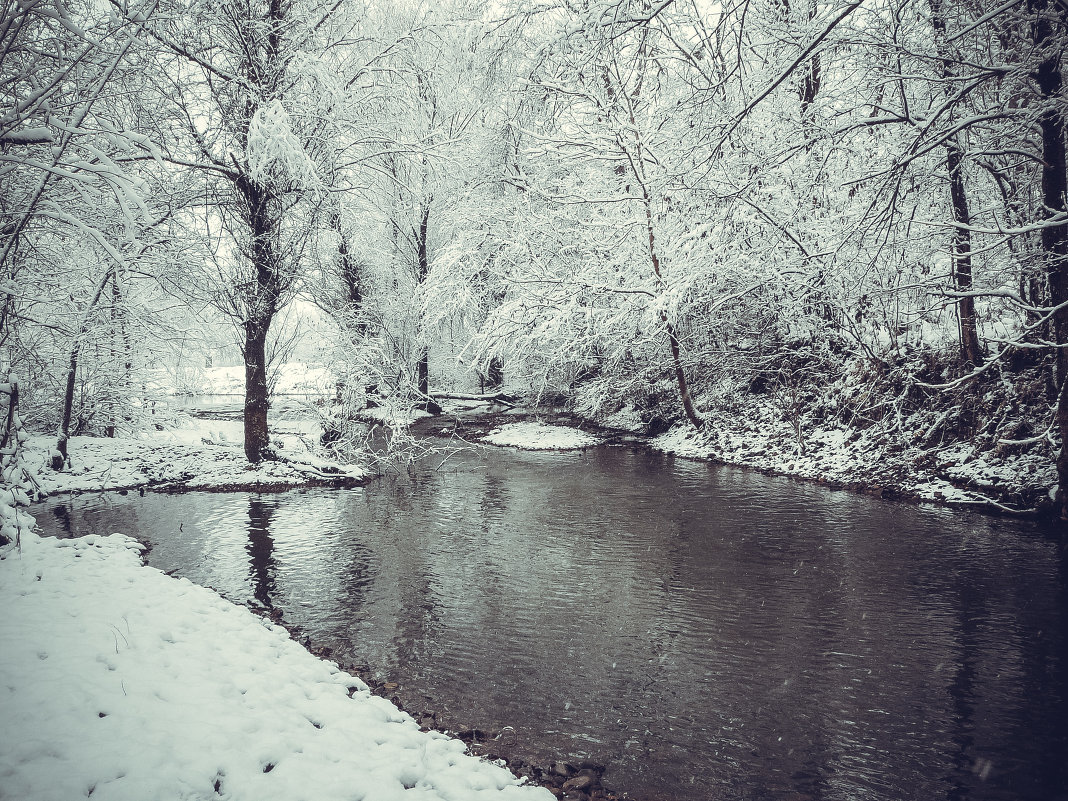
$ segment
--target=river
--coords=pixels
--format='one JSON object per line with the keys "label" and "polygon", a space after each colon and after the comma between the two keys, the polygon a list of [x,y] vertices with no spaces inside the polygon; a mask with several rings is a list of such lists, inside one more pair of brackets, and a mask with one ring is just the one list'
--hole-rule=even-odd
{"label": "river", "polygon": [[44,532],[64,536],[121,531],[151,543],[149,563],[213,588],[236,602],[275,607],[320,645],[418,693],[426,708],[491,733],[512,725],[521,749],[538,759],[592,760],[608,766],[603,782],[633,798],[672,801],[777,799],[1004,799],[1046,801],[1068,798],[1068,563],[1064,548],[1030,523],[879,499],[757,473],[676,459],[639,448],[603,447],[569,453],[534,453],[500,449],[454,453],[441,468],[377,481],[357,490],[298,490],[277,494],[90,495],[51,501],[34,511]]}

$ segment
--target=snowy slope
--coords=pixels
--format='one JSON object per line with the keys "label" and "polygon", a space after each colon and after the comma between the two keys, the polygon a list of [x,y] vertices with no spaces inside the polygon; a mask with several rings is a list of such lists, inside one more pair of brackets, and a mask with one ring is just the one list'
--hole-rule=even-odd
{"label": "snowy slope", "polygon": [[26,537],[22,551],[6,548],[0,567],[0,798],[22,801],[87,798],[95,800],[208,799],[262,801],[393,800],[552,799],[545,789],[521,786],[507,770],[465,754],[463,743],[436,733],[422,733],[414,721],[385,700],[372,695],[358,679],[307,653],[281,629],[199,587],[140,564],[139,543],[115,535],[67,540]]}

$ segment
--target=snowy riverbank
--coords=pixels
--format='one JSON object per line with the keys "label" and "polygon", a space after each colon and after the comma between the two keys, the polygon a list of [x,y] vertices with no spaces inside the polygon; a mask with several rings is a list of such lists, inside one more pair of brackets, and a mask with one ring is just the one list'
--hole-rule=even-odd
{"label": "snowy riverbank", "polygon": [[332,663],[315,658],[290,639],[286,631],[200,587],[141,565],[139,545],[129,538],[116,535],[65,540],[25,537],[22,550],[7,546],[0,561],[0,719],[0,798],[24,801],[63,799],[246,799],[258,801],[306,799],[449,799],[552,799],[545,789],[521,787],[509,771],[464,753],[464,743],[433,732],[423,733],[412,719]]}
{"label": "snowy riverbank", "polygon": [[509,423],[496,428],[482,438],[483,442],[499,446],[515,447],[526,450],[572,450],[595,446],[601,442],[600,438],[584,431],[568,426],[552,425],[533,420],[523,422]]}
{"label": "snowy riverbank", "polygon": [[[706,460],[883,495],[974,507],[1028,512],[1049,496],[1057,481],[1054,463],[1033,452],[982,450],[967,443],[949,443],[933,447],[918,441],[908,447],[889,442],[879,431],[817,425],[804,430],[800,446],[796,429],[773,410],[750,410],[745,416],[711,411],[702,432],[682,423],[647,441],[654,449],[688,458]],[[627,415],[618,415],[601,423],[625,428]]]}
{"label": "snowy riverbank", "polygon": [[[745,416],[712,410],[702,432],[682,423],[655,437],[641,434],[644,425],[637,414],[625,411],[607,418],[584,418],[564,413],[543,412],[552,423],[533,419],[501,424],[501,414],[467,419],[467,430],[474,432],[475,441],[527,450],[568,450],[618,442],[643,442],[655,450],[687,458],[747,468],[881,495],[956,505],[1029,512],[1037,499],[1046,498],[1057,480],[1054,465],[1034,452],[982,450],[961,442],[935,447],[895,447],[877,430],[859,431],[829,425],[804,429],[800,447],[797,430],[774,409],[753,408]],[[517,409],[512,415],[535,416],[534,411]],[[444,433],[431,427],[429,433]]]}
{"label": "snowy riverbank", "polygon": [[339,464],[315,457],[298,434],[276,436],[282,446],[278,459],[251,465],[247,462],[241,444],[241,422],[199,420],[193,425],[172,431],[163,431],[137,438],[72,437],[69,442],[70,467],[60,473],[46,467],[47,456],[54,444],[54,437],[32,436],[26,444],[25,460],[38,469],[41,488],[49,494],[72,492],[150,488],[165,489],[272,489],[316,483],[356,483],[367,479],[366,471],[356,466]]}
{"label": "snowy riverbank", "polygon": [[[954,442],[932,446],[919,439],[909,446],[892,443],[880,429],[857,430],[831,425],[805,427],[799,440],[797,428],[776,409],[755,404],[742,415],[724,410],[708,410],[706,425],[701,432],[682,422],[661,435],[647,436],[641,433],[646,425],[635,411],[624,411],[608,417],[585,416],[542,410],[545,420],[527,419],[506,423],[499,413],[467,419],[466,425],[476,441],[528,450],[566,450],[620,442],[643,442],[653,449],[683,457],[747,468],[865,492],[963,506],[1030,512],[1057,482],[1054,463],[1033,450],[981,449],[973,444]],[[533,410],[515,409],[510,417],[535,417]],[[444,430],[426,429],[441,435]]]}

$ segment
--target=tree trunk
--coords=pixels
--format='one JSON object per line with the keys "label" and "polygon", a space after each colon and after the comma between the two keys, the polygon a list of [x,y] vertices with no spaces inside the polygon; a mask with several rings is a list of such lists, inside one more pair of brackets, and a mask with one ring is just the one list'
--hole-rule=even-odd
{"label": "tree trunk", "polygon": [[[661,310],[660,316],[668,336],[676,382],[685,414],[694,427],[699,429],[703,427],[703,420],[697,413],[692,401],[685,373],[682,365],[680,344],[675,327],[670,321],[666,312]],[[660,261],[656,248],[651,203],[648,193],[643,182],[640,181],[643,193],[650,258],[653,270],[657,278],[662,280]]]}
{"label": "tree trunk", "polygon": [[[418,230],[416,233],[418,281],[421,285],[425,281],[429,273],[428,242],[428,233],[430,210],[430,205],[427,201],[423,207]],[[417,391],[425,401],[425,409],[430,412],[429,371],[429,348],[427,344],[421,344],[417,366]]]}
{"label": "tree trunk", "polygon": [[5,378],[9,382],[8,397],[8,406],[4,430],[0,444],[0,451],[6,450],[10,440],[14,451],[18,449],[18,433],[15,424],[15,417],[17,411],[19,391],[17,381],[12,380],[10,371]]}
{"label": "tree trunk", "polygon": [[256,279],[252,297],[248,298],[247,318],[244,322],[245,342],[242,350],[245,363],[244,447],[246,457],[250,463],[258,463],[269,456],[269,436],[267,424],[269,401],[266,342],[273,318],[279,307],[284,283],[275,242],[280,224],[271,191],[250,179],[242,176],[235,182],[246,205],[245,211],[252,236],[252,261]]}
{"label": "tree trunk", "polygon": [[128,400],[132,362],[132,348],[126,320],[126,311],[122,295],[122,287],[117,265],[112,276],[110,318],[111,322],[110,339],[110,353],[113,364],[117,365],[121,352],[122,364],[122,372],[109,389],[108,406],[108,423],[105,428],[105,435],[110,438],[115,438],[117,431],[117,423],[121,420],[129,421],[129,416],[122,413],[124,401]]}
{"label": "tree trunk", "polygon": [[[962,293],[970,292],[972,288],[971,232],[965,226],[972,225],[961,167],[961,150],[955,140],[946,143],[947,164],[954,220],[958,225],[953,236],[953,277],[955,289]],[[961,356],[964,362],[975,367],[981,366],[983,362],[981,346],[978,337],[974,297],[961,297],[957,304],[960,334]]]}
{"label": "tree trunk", "polygon": [[424,346],[421,351],[421,355],[417,364],[417,391],[425,398],[429,398],[429,353],[428,348]]}
{"label": "tree trunk", "polygon": [[486,383],[489,388],[499,388],[503,386],[504,382],[504,376],[503,363],[499,357],[493,356],[488,365],[486,375]]}
{"label": "tree trunk", "polygon": [[[1037,49],[1046,53],[1033,74],[1040,91],[1041,112],[1038,121],[1042,139],[1042,202],[1051,215],[1065,212],[1068,187],[1068,169],[1066,165],[1066,133],[1058,108],[1064,81],[1059,62],[1062,46],[1058,44],[1064,33],[1065,20],[1063,15],[1050,0],[1040,0],[1029,5],[1034,13],[1033,38]],[[1062,307],[1053,315],[1053,336],[1057,346],[1055,377],[1058,388],[1058,396],[1055,420],[1061,440],[1061,448],[1057,459],[1059,512],[1062,522],[1068,522],[1068,309]],[[1056,307],[1068,303],[1068,226],[1062,225],[1043,228],[1041,237],[1051,306]],[[1054,26],[1053,19],[1060,23]]]}
{"label": "tree trunk", "polygon": [[268,427],[269,396],[267,379],[266,342],[270,319],[249,321],[245,327],[245,342],[243,350],[245,365],[244,444],[246,457],[250,463],[258,463],[267,456],[270,443]]}
{"label": "tree trunk", "polygon": [[[349,250],[348,242],[343,230],[340,213],[335,212],[331,217],[331,225],[338,239],[338,267],[345,289],[345,300],[350,310],[355,314],[359,314],[363,299],[359,266]],[[361,322],[356,325],[358,329],[363,334],[363,323]]]}
{"label": "tree trunk", "polygon": [[80,340],[76,340],[71,349],[59,429],[55,451],[51,459],[51,468],[56,471],[62,470],[69,460],[68,452],[69,431],[72,412],[79,352],[80,352]]}
{"label": "tree trunk", "polygon": [[68,464],[68,447],[70,424],[72,413],[78,363],[82,343],[97,305],[108,282],[113,276],[113,270],[108,270],[101,278],[90,301],[80,326],[72,341],[69,360],[63,405],[55,450],[56,454],[50,460],[51,469],[58,471]]}
{"label": "tree trunk", "polygon": [[[972,225],[962,167],[962,149],[955,135],[945,141],[947,171],[949,179],[952,211],[956,226],[953,238],[953,280],[956,291],[963,293],[971,292],[972,286],[971,234],[968,228]],[[974,297],[961,297],[957,303],[961,352],[962,361],[974,367],[982,366],[983,358],[978,336]],[[931,20],[939,62],[940,77],[945,85],[947,94],[952,92],[953,80],[956,76],[946,40],[946,22],[942,10],[942,0],[930,0]]]}

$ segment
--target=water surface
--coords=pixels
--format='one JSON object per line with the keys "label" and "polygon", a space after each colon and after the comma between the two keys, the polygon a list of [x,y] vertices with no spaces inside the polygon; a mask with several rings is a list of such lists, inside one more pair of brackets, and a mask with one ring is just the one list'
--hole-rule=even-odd
{"label": "water surface", "polygon": [[151,542],[150,563],[214,588],[235,601],[274,607],[344,659],[369,665],[381,676],[421,690],[427,707],[486,731],[513,725],[525,750],[544,760],[590,758],[609,767],[605,782],[634,798],[691,801],[707,799],[1068,799],[1068,567],[1064,550],[1029,524],[871,498],[809,484],[617,447],[569,453],[523,453],[502,449],[452,456],[441,470],[375,482],[356,491],[306,490],[279,494],[93,495],[50,504],[35,511],[43,530],[61,535],[123,531]]}

